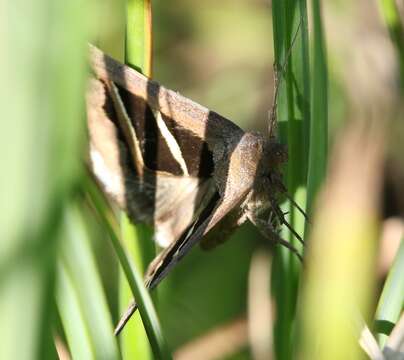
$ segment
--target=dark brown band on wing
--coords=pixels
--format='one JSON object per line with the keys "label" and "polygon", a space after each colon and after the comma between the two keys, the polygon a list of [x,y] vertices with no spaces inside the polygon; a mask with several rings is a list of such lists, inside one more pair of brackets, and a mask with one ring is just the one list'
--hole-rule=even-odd
{"label": "dark brown band on wing", "polygon": [[[182,175],[183,173],[179,163],[173,156],[168,143],[171,139],[166,139],[160,130],[157,124],[155,115],[150,107],[142,98],[135,96],[121,87],[118,88],[122,99],[128,114],[136,131],[137,136],[139,140],[146,166],[151,170],[160,171],[164,171],[176,175]],[[213,172],[213,159],[212,154],[207,145],[204,141],[196,136],[190,131],[182,127],[176,120],[162,114],[160,114],[166,126],[178,145],[190,176],[209,177]]]}

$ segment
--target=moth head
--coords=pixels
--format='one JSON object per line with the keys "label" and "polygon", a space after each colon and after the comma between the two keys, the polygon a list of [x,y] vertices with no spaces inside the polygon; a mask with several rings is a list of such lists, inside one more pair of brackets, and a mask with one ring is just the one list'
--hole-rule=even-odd
{"label": "moth head", "polygon": [[276,168],[287,162],[288,158],[288,154],[287,145],[276,142],[269,142],[266,159],[269,164],[270,168]]}

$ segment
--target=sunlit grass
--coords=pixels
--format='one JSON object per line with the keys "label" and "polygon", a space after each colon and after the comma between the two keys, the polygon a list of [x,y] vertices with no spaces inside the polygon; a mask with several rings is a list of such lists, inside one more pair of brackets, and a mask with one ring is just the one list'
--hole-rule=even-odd
{"label": "sunlit grass", "polygon": [[[307,9],[304,1],[273,1],[272,8],[274,35],[275,62],[281,87],[277,115],[281,140],[288,145],[289,157],[286,173],[286,184],[289,193],[304,210],[306,203],[306,186],[308,155],[310,116],[310,89]],[[273,296],[276,300],[276,319],[273,331],[276,359],[288,359],[292,357],[294,347],[297,292],[299,284],[299,274],[301,266],[294,255],[287,249],[279,247],[273,265]],[[286,203],[283,208],[288,214],[285,218],[303,238],[305,226],[304,218],[290,203]],[[300,246],[298,242],[288,230],[282,232],[283,237],[299,248]]]}
{"label": "sunlit grass", "polygon": [[[121,336],[123,359],[139,358],[144,359],[152,359],[152,352],[155,358],[167,360],[171,357],[161,331],[160,325],[150,296],[143,285],[142,277],[148,266],[156,254],[151,231],[146,225],[140,224],[134,226],[123,212],[121,218],[121,236],[131,258],[125,258],[123,250],[119,248],[119,243],[115,241],[114,245],[124,271],[121,277],[120,298],[120,309],[123,314],[129,303],[135,298],[139,306],[139,314],[135,314]],[[152,9],[150,0],[131,0],[126,2],[126,26],[125,49],[125,63],[150,77],[152,69]]]}
{"label": "sunlit grass", "polygon": [[[73,351],[78,351],[73,353],[75,357],[79,358],[79,353],[91,351],[93,359],[120,359],[116,338],[113,335],[113,325],[99,273],[95,260],[89,233],[84,224],[85,217],[76,206],[67,207],[64,219],[65,228],[61,246],[59,263],[60,275],[60,288],[57,294],[57,298],[63,324],[67,334],[68,343]],[[73,313],[69,311],[74,305],[78,306]]]}
{"label": "sunlit grass", "polygon": [[403,279],[404,269],[404,241],[402,240],[394,262],[390,270],[380,297],[375,316],[375,329],[376,333],[379,333],[379,343],[382,348],[384,346],[394,326],[399,320],[403,310],[404,304],[403,293],[404,295],[404,283]]}
{"label": "sunlit grass", "polygon": [[87,7],[77,0],[66,2],[42,0],[32,2],[18,1],[2,2],[0,17],[0,74],[3,84],[0,91],[1,116],[0,129],[1,168],[0,183],[0,222],[1,226],[0,265],[0,359],[10,359],[55,358],[52,327],[54,311],[53,295],[55,286],[56,257],[63,214],[63,208],[77,182],[80,164],[77,160],[82,152],[82,141],[84,137],[83,102],[87,30]]}

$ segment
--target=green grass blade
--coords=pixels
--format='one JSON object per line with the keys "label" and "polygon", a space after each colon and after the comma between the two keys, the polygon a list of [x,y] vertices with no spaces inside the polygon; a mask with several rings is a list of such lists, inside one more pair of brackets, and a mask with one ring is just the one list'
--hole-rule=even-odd
{"label": "green grass blade", "polygon": [[147,76],[151,76],[152,61],[151,58],[152,47],[151,18],[151,0],[126,0],[127,10],[125,53],[125,61],[127,64],[141,72]]}
{"label": "green grass blade", "polygon": [[[170,359],[171,356],[162,333],[158,318],[149,294],[143,284],[143,280],[132,259],[132,257],[128,256],[119,239],[117,234],[112,225],[110,220],[105,215],[104,208],[101,202],[97,191],[93,182],[87,181],[86,186],[88,192],[100,218],[100,223],[105,228],[109,235],[117,255],[128,285],[131,291],[131,300],[135,297],[139,307],[139,312],[142,320],[140,324],[142,331],[146,330],[147,337],[146,340],[151,345],[151,349],[156,359]],[[132,349],[132,354],[137,354],[139,359],[144,359],[144,356],[149,356],[148,351],[147,353],[141,352],[141,347],[136,346],[135,350]],[[127,338],[134,342],[143,341],[143,339],[135,338]],[[127,327],[133,320],[132,318],[122,332],[127,332]]]}
{"label": "green grass blade", "polygon": [[[150,77],[152,64],[151,57],[152,46],[151,11],[151,0],[128,0],[126,3],[126,27],[125,50],[125,62],[132,67]],[[143,275],[148,265],[155,255],[155,247],[152,237],[152,231],[148,226],[140,224],[133,226],[130,222],[126,215],[121,213],[121,235],[129,256],[133,259],[139,276]],[[134,358],[151,359],[151,351],[149,342],[145,333],[145,329],[138,313],[133,318],[126,326],[125,330],[121,336],[122,351],[124,358],[129,359]],[[124,312],[133,294],[127,280],[122,275],[120,285],[120,308]],[[147,292],[138,289],[138,294],[149,296]],[[134,337],[138,340],[136,342],[132,341]],[[152,327],[149,331],[153,331]],[[157,333],[154,337],[158,337]],[[157,352],[154,348],[153,352]],[[137,282],[134,284],[141,284]]]}
{"label": "green grass blade", "polygon": [[320,0],[312,0],[313,18],[313,44],[312,57],[313,61],[312,70],[312,83],[310,137],[308,177],[307,186],[307,207],[310,212],[315,196],[319,189],[325,177],[327,164],[328,144],[328,86],[327,63],[325,41],[323,33],[320,4]]}
{"label": "green grass blade", "polygon": [[80,306],[89,335],[92,346],[94,350],[96,359],[119,359],[120,357],[116,340],[113,334],[113,326],[110,313],[108,307],[91,246],[91,241],[84,224],[84,220],[81,214],[76,208],[72,207],[67,212],[64,220],[66,228],[65,237],[62,244],[61,261],[62,265],[70,276],[76,292]]}
{"label": "green grass blade", "polygon": [[404,240],[401,240],[400,246],[393,264],[390,270],[383,289],[377,308],[375,318],[375,329],[379,334],[378,340],[381,347],[383,347],[388,337],[388,336],[394,325],[398,320],[404,307],[404,283],[403,279],[404,273]]}
{"label": "green grass blade", "polygon": [[2,1],[0,15],[0,75],[3,85],[0,91],[0,103],[3,119],[0,125],[0,150],[2,154],[0,184],[0,225],[1,230],[0,261],[0,335],[1,339],[0,359],[12,359],[55,358],[51,321],[54,314],[53,296],[57,237],[64,202],[77,178],[81,136],[83,125],[81,117],[85,69],[86,41],[85,23],[87,14],[82,2],[75,0],[67,2],[47,0],[31,2],[17,0],[12,2]]}
{"label": "green grass blade", "polygon": [[[355,121],[338,139],[338,146],[334,148],[331,167],[325,187],[315,207],[313,222],[310,231],[310,250],[306,259],[307,265],[301,303],[302,324],[300,349],[301,359],[358,359],[362,358],[358,342],[360,331],[358,318],[367,318],[374,293],[375,277],[374,277],[376,245],[379,235],[378,200],[368,194],[378,194],[382,165],[379,139],[375,134],[378,130],[372,132],[360,123]],[[373,149],[369,151],[358,152],[358,149]]]}
{"label": "green grass blade", "polygon": [[[121,219],[120,223],[121,229],[121,238],[123,239],[128,255],[133,261],[136,266],[134,270],[138,272],[138,277],[142,277],[146,269],[148,264],[153,258],[155,251],[150,229],[146,226],[141,224],[133,225],[130,221],[125,213],[121,213]],[[120,336],[123,358],[128,359],[138,358],[141,359],[152,359],[152,351],[149,340],[145,331],[145,326],[141,319],[140,312],[136,312],[126,325],[124,330]],[[124,313],[131,301],[133,301],[134,294],[122,269],[120,275],[120,289],[119,306],[121,313]],[[150,296],[147,292],[142,294],[146,296]]]}
{"label": "green grass blade", "polygon": [[[285,72],[279,75],[282,79],[278,110],[278,120],[281,140],[288,144],[289,156],[286,179],[288,192],[301,207],[305,208],[305,192],[307,161],[308,125],[310,121],[310,98],[308,42],[306,1],[273,1],[273,27],[275,60],[279,67],[285,66]],[[288,249],[278,248],[278,255],[274,261],[273,278],[273,289],[277,306],[277,317],[274,330],[274,338],[275,350],[277,359],[292,359],[296,299],[299,276],[299,264]],[[288,211],[287,220],[298,233],[303,237],[305,224],[303,217],[288,203],[283,206],[284,211]],[[289,231],[283,231],[282,236],[299,248],[298,242],[294,239]]]}
{"label": "green grass blade", "polygon": [[143,279],[137,269],[132,260],[127,255],[118,238],[114,234],[113,232],[110,232],[112,242],[120,263],[123,269],[126,278],[133,294],[137,302],[139,311],[152,349],[155,359],[171,359],[171,356],[162,334],[160,324],[150,296],[143,284]]}
{"label": "green grass blade", "polygon": [[82,313],[78,296],[73,282],[64,264],[60,263],[58,269],[58,284],[56,292],[56,299],[60,315],[70,354],[73,360],[86,359],[95,359],[95,355],[89,335],[84,317]]}

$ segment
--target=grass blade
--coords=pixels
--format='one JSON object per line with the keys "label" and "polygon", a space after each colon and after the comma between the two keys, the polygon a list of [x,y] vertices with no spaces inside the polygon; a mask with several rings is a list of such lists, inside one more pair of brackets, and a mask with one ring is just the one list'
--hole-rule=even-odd
{"label": "grass blade", "polygon": [[91,344],[85,320],[81,310],[78,295],[75,289],[74,283],[68,273],[67,268],[60,262],[58,272],[58,283],[56,295],[57,304],[62,322],[63,328],[66,335],[67,344],[69,348],[72,359],[95,359],[95,354]]}
{"label": "grass blade", "polygon": [[354,122],[339,138],[334,149],[330,164],[330,172],[315,206],[313,223],[310,233],[310,250],[306,259],[307,268],[303,292],[302,311],[303,327],[301,331],[301,358],[313,360],[318,359],[356,359],[361,357],[358,341],[361,330],[357,323],[358,316],[368,318],[374,287],[375,252],[378,235],[379,220],[378,215],[378,196],[381,187],[382,161],[381,130],[375,126],[368,128],[368,123]]}
{"label": "grass blade", "polygon": [[[95,188],[93,182],[87,181],[86,186],[97,212],[100,217],[100,222],[107,232],[117,255],[125,277],[131,290],[131,301],[134,296],[137,302],[141,319],[140,326],[142,327],[142,331],[146,331],[147,336],[146,340],[151,345],[151,349],[156,359],[171,359],[171,356],[162,333],[158,318],[150,296],[143,284],[143,280],[132,259],[126,252],[121,243],[110,221],[105,215],[104,209],[99,199],[99,195]],[[143,359],[143,356],[149,356],[148,353],[141,353],[137,352],[139,358]],[[129,339],[133,342],[144,341],[136,337]],[[127,326],[132,322],[132,318]],[[125,327],[124,332],[128,330]]]}
{"label": "grass blade", "polygon": [[[152,59],[151,61],[152,47],[152,43],[151,0],[128,0],[126,3],[126,26],[125,49],[125,62],[129,65],[147,76],[151,77]],[[130,222],[125,213],[121,213],[121,235],[129,256],[135,261],[138,276],[142,276],[148,265],[155,255],[155,247],[152,238],[152,232],[150,228],[145,225],[140,224],[133,226]],[[141,357],[143,359],[151,359],[151,351],[149,342],[145,333],[145,329],[140,318],[139,314],[135,314],[131,320],[126,326],[125,330],[121,336],[121,340],[122,350],[124,358],[128,359]],[[122,276],[120,286],[120,308],[123,313],[125,311],[134,294],[127,279]],[[138,294],[149,296],[147,292],[138,288]],[[132,341],[134,337],[138,340],[136,342]],[[143,285],[137,282],[134,284],[140,284],[143,288]]]}
{"label": "grass blade", "polygon": [[[134,269],[137,273],[138,277],[142,278],[149,262],[153,259],[154,251],[153,241],[151,237],[151,230],[146,226],[141,224],[133,225],[130,221],[125,213],[121,213],[121,219],[120,223],[121,231],[121,237],[126,249],[128,255],[133,261],[136,267]],[[145,331],[145,326],[141,318],[141,312],[136,312],[125,326],[124,330],[120,335],[120,340],[122,349],[123,359],[130,359],[137,358],[144,359],[152,359],[152,351],[150,347],[150,343],[147,335]],[[124,313],[129,305],[133,300],[134,295],[125,273],[120,271],[120,289],[119,304],[120,312]],[[150,297],[149,293],[143,293],[143,295]],[[143,287],[143,282],[139,285]]]}
{"label": "grass blade", "polygon": [[[305,205],[305,186],[306,182],[308,130],[310,119],[310,95],[307,20],[306,1],[273,1],[273,24],[275,60],[279,67],[285,68],[285,73],[278,76],[283,79],[280,90],[278,113],[278,120],[281,140],[288,144],[289,157],[286,180],[288,191],[295,201],[304,209]],[[293,347],[293,333],[295,317],[295,309],[297,289],[299,278],[299,266],[294,257],[287,249],[279,248],[277,256],[273,264],[273,291],[275,295],[277,306],[277,317],[274,330],[274,342],[277,359],[292,359]],[[303,238],[305,224],[302,216],[288,203],[283,206],[284,212],[289,212],[286,219]],[[282,236],[296,246],[300,246],[289,231],[283,231]]]}
{"label": "grass blade", "polygon": [[3,84],[0,91],[0,103],[3,120],[0,125],[0,149],[2,156],[2,175],[0,179],[0,226],[1,230],[0,269],[1,280],[0,293],[0,359],[12,359],[55,358],[51,321],[54,314],[53,294],[58,234],[64,201],[77,180],[81,137],[83,126],[81,115],[84,83],[86,46],[86,10],[82,3],[76,0],[67,2],[48,0],[29,2],[17,0],[12,2],[2,1],[0,15],[0,74]]}
{"label": "grass blade", "polygon": [[313,44],[312,57],[313,61],[312,70],[312,83],[310,137],[308,168],[307,191],[307,207],[310,212],[315,196],[324,180],[327,166],[328,144],[328,86],[327,63],[325,43],[323,32],[321,15],[320,0],[312,0],[313,18]]}
{"label": "grass blade", "polygon": [[125,62],[145,75],[149,77],[151,76],[152,68],[152,25],[151,0],[127,0],[126,27],[125,56]]}
{"label": "grass blade", "polygon": [[78,300],[83,316],[96,359],[119,359],[120,357],[116,340],[113,334],[113,327],[111,317],[106,300],[92,250],[90,240],[81,214],[76,208],[72,207],[66,212],[65,221],[66,228],[61,255],[61,266],[65,268],[70,277],[76,292]]}
{"label": "grass blade", "polygon": [[393,264],[390,270],[383,289],[377,308],[375,318],[375,323],[376,331],[380,333],[378,338],[380,346],[383,347],[394,325],[398,320],[404,306],[404,283],[403,279],[404,269],[404,240],[401,240],[400,246]]}
{"label": "grass blade", "polygon": [[171,356],[162,334],[160,324],[150,296],[143,284],[143,280],[133,262],[127,255],[118,238],[111,231],[110,233],[112,242],[120,263],[123,269],[126,278],[129,284],[131,290],[136,300],[143,323],[154,355],[156,359],[171,359]]}

